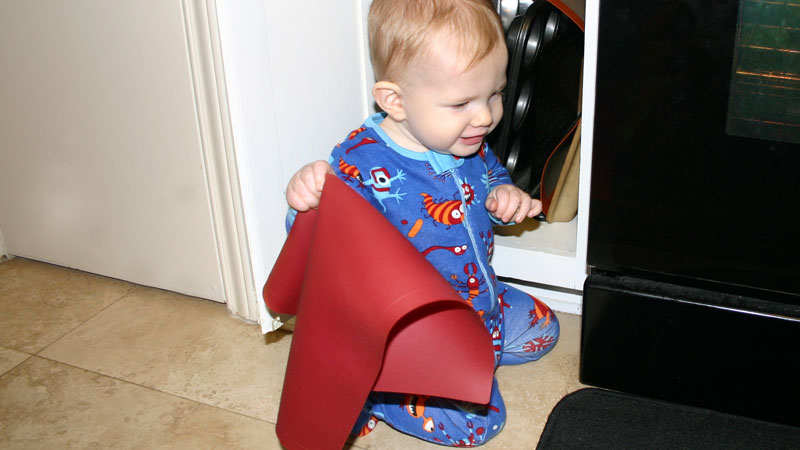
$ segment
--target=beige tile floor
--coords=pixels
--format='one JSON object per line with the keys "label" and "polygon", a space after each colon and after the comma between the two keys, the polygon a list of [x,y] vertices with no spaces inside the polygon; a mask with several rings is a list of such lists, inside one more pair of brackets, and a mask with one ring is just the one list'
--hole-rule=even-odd
{"label": "beige tile floor", "polygon": [[[155,449],[281,449],[274,428],[284,372],[292,336],[284,332],[262,335],[258,326],[230,317],[225,305],[16,257],[0,264],[0,449],[84,449],[107,448]],[[537,363],[499,369],[497,374],[509,414],[505,430],[484,449],[534,449],[550,410],[562,396],[583,386],[578,382],[579,316],[560,314],[562,337],[556,348]],[[374,432],[349,444],[353,449],[434,449],[439,447],[402,435],[382,423]]]}

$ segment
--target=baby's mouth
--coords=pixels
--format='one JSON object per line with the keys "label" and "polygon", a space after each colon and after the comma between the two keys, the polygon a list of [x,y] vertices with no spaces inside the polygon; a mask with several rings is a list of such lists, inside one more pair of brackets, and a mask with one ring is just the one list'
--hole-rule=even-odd
{"label": "baby's mouth", "polygon": [[485,134],[481,134],[481,135],[472,136],[468,137],[461,137],[460,139],[463,144],[468,145],[474,145],[479,143],[482,142],[486,135]]}

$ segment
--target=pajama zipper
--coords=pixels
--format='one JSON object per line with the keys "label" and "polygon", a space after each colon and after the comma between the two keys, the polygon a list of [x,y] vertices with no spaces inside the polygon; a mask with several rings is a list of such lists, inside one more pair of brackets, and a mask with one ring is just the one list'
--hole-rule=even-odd
{"label": "pajama zipper", "polygon": [[486,282],[488,293],[490,296],[490,311],[494,310],[496,300],[493,283],[489,276],[488,271],[484,265],[483,260],[478,254],[478,248],[471,225],[470,226],[468,215],[467,213],[468,207],[464,194],[462,186],[463,182],[454,167],[451,171],[453,175],[453,179],[457,187],[462,203],[464,209],[462,222],[466,229],[474,252],[476,262]]}

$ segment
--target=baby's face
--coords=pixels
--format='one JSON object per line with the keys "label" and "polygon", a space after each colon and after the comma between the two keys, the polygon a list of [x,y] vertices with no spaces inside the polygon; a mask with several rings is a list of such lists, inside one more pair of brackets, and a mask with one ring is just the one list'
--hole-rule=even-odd
{"label": "baby's face", "polygon": [[403,103],[406,115],[404,126],[408,140],[406,144],[411,150],[422,151],[429,149],[462,157],[471,155],[481,148],[484,138],[496,127],[502,116],[503,91],[506,84],[507,49],[501,44],[476,65],[468,70],[462,69],[466,62],[455,53],[450,45],[435,42],[414,69],[415,78],[403,86]]}

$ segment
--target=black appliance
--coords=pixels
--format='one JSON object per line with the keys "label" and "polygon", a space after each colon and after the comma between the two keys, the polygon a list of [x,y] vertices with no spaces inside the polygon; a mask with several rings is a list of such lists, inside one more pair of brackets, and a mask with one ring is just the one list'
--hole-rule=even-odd
{"label": "black appliance", "polygon": [[752,0],[602,0],[599,13],[595,115],[589,220],[588,264],[591,270],[584,289],[580,374],[584,383],[800,427],[800,224],[793,215],[800,205],[800,2]]}

